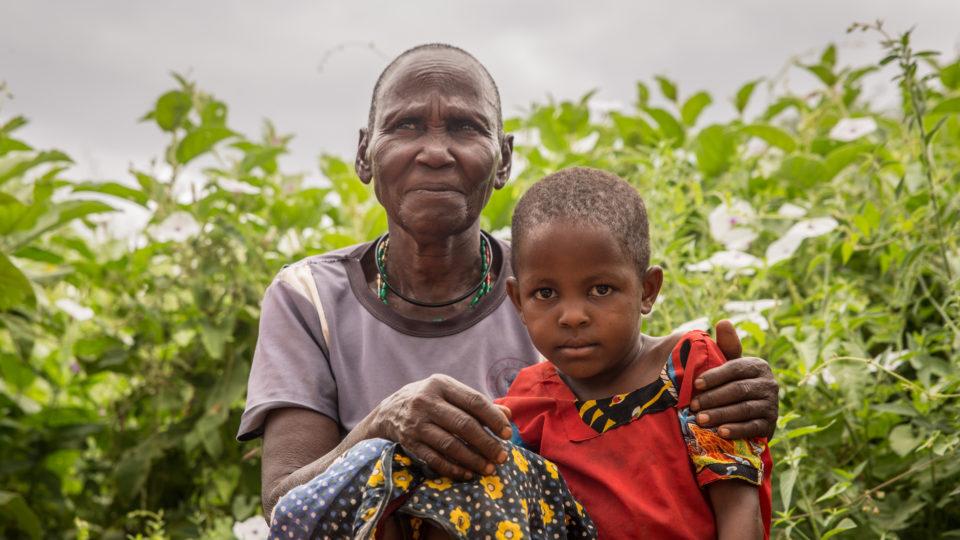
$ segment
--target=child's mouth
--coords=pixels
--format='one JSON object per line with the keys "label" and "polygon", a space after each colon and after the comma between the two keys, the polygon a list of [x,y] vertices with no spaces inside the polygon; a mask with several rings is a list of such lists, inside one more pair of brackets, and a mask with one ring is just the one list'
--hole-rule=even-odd
{"label": "child's mouth", "polygon": [[557,347],[559,353],[568,358],[578,358],[588,356],[593,353],[598,346],[597,343],[582,341],[569,341]]}

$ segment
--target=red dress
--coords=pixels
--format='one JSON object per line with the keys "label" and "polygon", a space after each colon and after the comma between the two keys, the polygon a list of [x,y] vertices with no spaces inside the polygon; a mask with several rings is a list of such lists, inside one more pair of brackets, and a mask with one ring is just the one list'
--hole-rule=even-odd
{"label": "red dress", "polygon": [[711,482],[735,478],[758,485],[766,538],[770,538],[772,458],[764,440],[726,441],[712,431],[697,427],[688,408],[693,392],[693,382],[701,372],[725,362],[722,354],[707,334],[697,331],[685,334],[672,351],[659,380],[635,391],[605,399],[580,401],[564,383],[551,363],[545,362],[521,370],[506,396],[497,401],[509,407],[524,445],[557,464],[573,495],[581,502],[596,525],[600,538],[716,538],[713,511],[702,487]]}

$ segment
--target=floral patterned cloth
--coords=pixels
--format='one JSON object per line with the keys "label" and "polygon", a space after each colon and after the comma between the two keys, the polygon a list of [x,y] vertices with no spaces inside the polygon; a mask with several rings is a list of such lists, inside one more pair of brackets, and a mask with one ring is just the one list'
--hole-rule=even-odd
{"label": "floral patterned cloth", "polygon": [[595,528],[579,503],[573,499],[553,463],[517,445],[507,443],[509,458],[494,473],[471,482],[454,482],[445,477],[432,477],[427,467],[408,456],[398,444],[381,439],[371,439],[358,444],[320,475],[287,493],[275,506],[269,539],[288,540],[327,538],[377,538],[377,528],[386,516],[396,515],[405,538],[419,538],[424,522],[429,522],[455,538],[487,538],[499,540],[533,538],[596,538]]}

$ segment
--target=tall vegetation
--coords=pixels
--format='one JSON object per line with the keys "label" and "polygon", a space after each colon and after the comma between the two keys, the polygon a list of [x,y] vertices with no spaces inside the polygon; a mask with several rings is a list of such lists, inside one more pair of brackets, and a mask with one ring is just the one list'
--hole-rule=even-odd
{"label": "tall vegetation", "polygon": [[[792,538],[943,537],[960,534],[960,458],[960,286],[960,64],[911,47],[910,34],[889,37],[879,25],[856,25],[850,30],[877,32],[888,55],[874,65],[852,68],[838,63],[836,47],[828,46],[814,63],[796,65],[820,81],[819,89],[803,96],[780,92],[764,105],[753,95],[763,80],[749,81],[733,96],[736,117],[707,125],[700,117],[716,98],[705,91],[686,94],[667,78],[637,84],[636,101],[628,110],[596,110],[591,98],[535,105],[527,115],[507,121],[507,130],[520,134],[517,178],[495,195],[482,216],[485,229],[503,231],[519,194],[540,176],[568,165],[609,168],[636,184],[650,207],[656,259],[666,270],[665,295],[644,329],[655,333],[726,317],[735,319],[747,351],[770,360],[782,388],[781,421],[775,440],[774,535]],[[326,155],[319,161],[326,184],[283,172],[278,162],[289,140],[267,125],[258,139],[230,129],[227,105],[180,77],[174,89],[160,96],[144,119],[163,131],[169,141],[156,168],[135,170],[121,182],[80,182],[69,177],[70,158],[60,151],[35,149],[17,137],[23,117],[0,123],[0,536],[36,538],[231,538],[233,524],[256,514],[259,506],[259,445],[234,442],[257,329],[260,295],[280,266],[301,257],[373,238],[386,228],[382,211],[345,160]],[[147,227],[130,239],[112,239],[103,222],[123,203],[150,215]],[[900,99],[894,110],[877,110],[863,96],[864,81],[886,81]]]}

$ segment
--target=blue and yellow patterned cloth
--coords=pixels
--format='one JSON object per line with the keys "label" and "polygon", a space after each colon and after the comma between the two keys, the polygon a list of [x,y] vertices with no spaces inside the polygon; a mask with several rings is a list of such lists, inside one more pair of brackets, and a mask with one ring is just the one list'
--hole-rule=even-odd
{"label": "blue and yellow patterned cloth", "polygon": [[491,475],[468,482],[453,481],[444,477],[431,477],[427,468],[407,455],[399,444],[381,439],[371,439],[358,444],[317,477],[287,493],[276,505],[271,523],[270,539],[291,540],[357,538],[375,538],[378,526],[384,516],[395,516],[405,537],[418,539],[425,520],[454,538],[493,538],[499,540],[517,540],[527,538],[596,538],[595,528],[579,503],[575,501],[553,463],[515,444],[507,443],[508,460]]}

